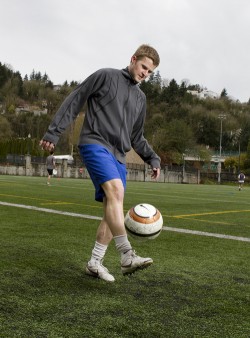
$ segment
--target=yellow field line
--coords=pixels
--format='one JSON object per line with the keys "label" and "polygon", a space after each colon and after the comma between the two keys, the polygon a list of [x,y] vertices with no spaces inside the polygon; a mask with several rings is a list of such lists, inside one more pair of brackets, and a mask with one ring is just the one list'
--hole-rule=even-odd
{"label": "yellow field line", "polygon": [[[44,203],[40,202],[42,205],[47,203],[50,204],[70,204],[74,205],[83,206],[83,204],[71,202],[60,201],[56,201],[42,198],[38,198],[23,196],[17,195],[5,194],[1,194],[0,192],[0,196],[10,197],[23,199],[27,199],[39,201],[44,201]],[[84,204],[85,207],[101,208],[102,210],[103,206],[102,205],[100,206],[88,205]]]}
{"label": "yellow field line", "polygon": [[[199,216],[216,215],[234,213],[250,212],[250,210],[246,209],[248,210],[230,210],[226,211],[208,212],[194,214],[174,215],[161,215],[164,217],[181,219]],[[68,204],[82,206],[83,204],[71,202],[59,201],[50,200],[41,198],[37,198],[24,196],[15,195],[7,194],[1,194],[0,192],[0,196],[10,197],[26,199],[34,200],[39,201],[44,201],[43,203],[41,202],[41,205],[51,204],[51,205],[55,204],[59,205],[63,205]],[[85,207],[100,208],[102,208],[102,206],[94,205],[84,205]],[[219,222],[214,222],[213,223],[223,224],[227,224],[229,223]],[[126,211],[128,210],[123,210]]]}
{"label": "yellow field line", "polygon": [[[238,225],[236,224],[227,222],[217,221],[213,221],[209,220],[209,223],[217,224],[228,225]],[[164,219],[165,218],[173,218],[177,219],[175,218],[182,219],[187,219],[191,220],[189,219],[191,218],[187,217],[172,216],[166,215],[162,215]],[[208,223],[208,219],[203,219],[193,218],[192,221],[199,222]]]}
{"label": "yellow field line", "polygon": [[224,214],[231,213],[235,213],[250,212],[250,210],[229,210],[227,211],[210,212],[195,214],[190,214],[171,216],[175,218],[194,217],[196,216],[213,215]]}

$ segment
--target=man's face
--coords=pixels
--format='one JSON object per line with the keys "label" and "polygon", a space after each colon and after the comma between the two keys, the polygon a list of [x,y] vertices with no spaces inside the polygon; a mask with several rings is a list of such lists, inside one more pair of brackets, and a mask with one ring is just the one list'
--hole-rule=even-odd
{"label": "man's face", "polygon": [[134,56],[131,58],[131,62],[128,68],[129,68],[130,75],[132,76],[135,81],[139,83],[144,80],[153,72],[156,67],[153,63],[153,60],[147,57],[141,58],[143,59],[138,60],[136,56]]}

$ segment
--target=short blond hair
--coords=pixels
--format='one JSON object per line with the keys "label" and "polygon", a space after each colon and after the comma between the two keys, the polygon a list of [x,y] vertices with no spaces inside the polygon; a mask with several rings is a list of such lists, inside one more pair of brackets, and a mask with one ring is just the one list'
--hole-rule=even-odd
{"label": "short blond hair", "polygon": [[158,53],[154,48],[147,44],[142,44],[144,45],[139,46],[137,50],[135,51],[134,56],[136,56],[139,60],[143,58],[143,57],[147,57],[151,59],[152,59],[154,66],[156,66],[157,67],[160,63],[160,58]]}

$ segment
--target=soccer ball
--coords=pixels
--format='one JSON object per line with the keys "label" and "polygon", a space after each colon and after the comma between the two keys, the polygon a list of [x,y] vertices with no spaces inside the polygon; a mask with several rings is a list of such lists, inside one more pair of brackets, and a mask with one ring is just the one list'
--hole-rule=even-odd
{"label": "soccer ball", "polygon": [[141,203],[131,208],[127,213],[125,217],[125,227],[128,233],[133,237],[137,239],[154,239],[159,236],[163,226],[163,219],[161,214],[159,210],[152,205],[144,203]]}

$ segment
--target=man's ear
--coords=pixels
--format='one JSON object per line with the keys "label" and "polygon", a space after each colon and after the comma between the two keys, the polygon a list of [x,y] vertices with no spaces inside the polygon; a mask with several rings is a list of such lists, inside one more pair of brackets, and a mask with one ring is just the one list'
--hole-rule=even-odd
{"label": "man's ear", "polygon": [[134,54],[131,58],[131,63],[135,63],[137,59],[137,58]]}

